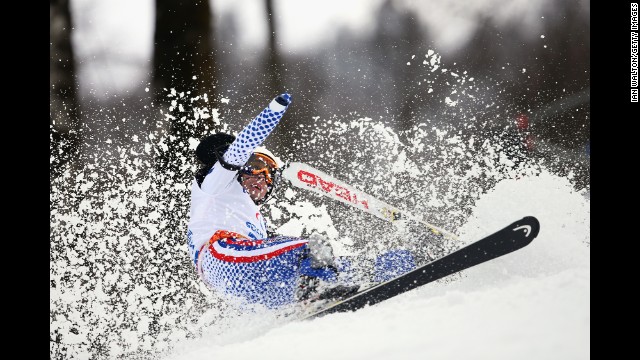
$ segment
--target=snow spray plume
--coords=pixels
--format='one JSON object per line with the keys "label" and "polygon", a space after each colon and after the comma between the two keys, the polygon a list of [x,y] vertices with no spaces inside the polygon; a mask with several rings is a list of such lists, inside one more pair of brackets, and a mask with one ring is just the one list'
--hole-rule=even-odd
{"label": "snow spray plume", "polygon": [[[150,116],[128,112],[127,119],[110,115],[108,111],[96,111],[96,118],[108,124],[105,128],[121,130],[90,138],[93,144],[85,144],[90,160],[83,169],[66,168],[51,182],[50,203],[50,298],[50,358],[154,358],[172,349],[176,341],[201,338],[204,330],[231,342],[231,336],[246,338],[246,323],[262,315],[264,321],[250,331],[260,331],[274,319],[258,311],[248,314],[222,301],[199,281],[187,254],[186,243],[190,182],[198,164],[193,153],[202,137],[219,131],[231,134],[240,130],[244,120],[230,127],[231,119],[221,119],[217,109],[210,107],[205,95],[171,90],[167,97],[168,106]],[[398,130],[394,117],[378,114],[350,115],[335,114],[329,118],[300,122],[292,135],[298,159],[394,205],[425,216],[431,223],[455,231],[463,225],[473,211],[476,200],[503,179],[534,177],[551,164],[547,160],[529,156],[507,157],[502,139],[487,131],[490,117],[499,115],[500,98],[490,79],[475,79],[464,72],[446,69],[437,53],[429,50],[421,63],[413,61],[411,66],[420,66],[421,76],[412,86],[417,98],[430,98],[435,106],[413,115],[411,125]],[[339,203],[332,202],[301,190],[280,188],[278,200],[267,203],[264,209],[277,232],[294,236],[306,236],[315,232],[330,238],[338,255],[347,254],[360,257],[364,268],[375,254],[407,242],[391,225]],[[125,125],[132,122],[147,124],[146,130],[127,130]],[[182,136],[166,134],[174,126],[180,126]],[[226,99],[225,106],[234,106],[233,100]],[[173,149],[183,149],[173,155]]]}

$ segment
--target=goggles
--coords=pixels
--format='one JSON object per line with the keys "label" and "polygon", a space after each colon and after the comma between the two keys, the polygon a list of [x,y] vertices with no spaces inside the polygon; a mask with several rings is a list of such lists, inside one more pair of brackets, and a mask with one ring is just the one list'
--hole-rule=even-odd
{"label": "goggles", "polygon": [[274,176],[275,172],[278,167],[275,161],[269,157],[263,154],[259,153],[253,153],[241,171],[246,174],[259,175],[263,175],[268,185],[272,184],[274,180]]}

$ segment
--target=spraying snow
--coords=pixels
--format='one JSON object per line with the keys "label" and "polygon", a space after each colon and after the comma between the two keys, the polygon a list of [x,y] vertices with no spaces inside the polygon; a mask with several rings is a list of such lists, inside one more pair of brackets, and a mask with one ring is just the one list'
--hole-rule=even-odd
{"label": "spraying snow", "polygon": [[[188,213],[188,184],[196,167],[193,158],[179,156],[174,171],[158,171],[152,160],[167,149],[170,139],[158,133],[138,134],[130,147],[105,139],[103,151],[83,169],[67,169],[51,183],[50,328],[51,357],[75,359],[92,358],[255,359],[303,358],[308,359],[468,358],[491,359],[583,359],[589,357],[590,316],[589,199],[566,177],[555,176],[545,161],[534,159],[515,161],[505,156],[499,139],[479,135],[482,126],[474,122],[478,107],[492,106],[493,100],[468,84],[476,81],[462,72],[431,71],[441,66],[439,54],[428,52],[424,77],[447,76],[448,89],[429,79],[424,88],[436,89],[428,95],[449,98],[461,124],[442,124],[437,115],[416,119],[413,128],[395,132],[385,121],[351,115],[337,115],[329,119],[314,118],[313,126],[299,126],[298,156],[320,155],[303,161],[397,207],[425,215],[429,222],[457,233],[464,242],[476,240],[528,214],[539,218],[542,227],[538,238],[526,248],[355,313],[336,314],[308,322],[292,322],[262,309],[240,309],[222,301],[199,281],[188,258],[185,236]],[[338,254],[359,254],[368,258],[405,239],[390,224],[337,203],[332,203],[298,189],[288,188],[277,193],[278,202],[265,204],[264,212],[277,230],[304,237],[315,231],[330,238]],[[211,118],[214,126],[206,131],[237,131],[214,108],[196,108],[192,119],[180,113],[182,106],[198,97],[173,90],[166,101],[172,105],[152,119],[162,129],[170,121],[183,121],[194,128],[200,119]],[[189,139],[183,147],[194,148],[198,139]]]}
{"label": "spraying snow", "polygon": [[207,336],[192,343],[184,344],[176,350],[179,354],[168,358],[173,360],[223,358],[246,359],[275,359],[303,357],[307,359],[425,359],[473,358],[478,359],[586,359],[590,357],[590,316],[589,201],[574,191],[568,181],[545,172],[538,176],[501,181],[494,190],[479,199],[470,219],[461,229],[462,238],[472,240],[485,235],[524,215],[536,215],[541,223],[540,235],[527,248],[464,271],[458,281],[430,284],[382,303],[353,313],[333,314],[316,320],[286,324],[281,327],[260,329],[257,334],[253,325],[239,338],[231,339],[227,336]]}

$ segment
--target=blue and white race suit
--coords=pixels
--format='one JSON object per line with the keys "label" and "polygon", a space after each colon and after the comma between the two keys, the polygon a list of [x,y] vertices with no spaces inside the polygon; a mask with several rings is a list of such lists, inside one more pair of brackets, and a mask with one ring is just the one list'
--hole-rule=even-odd
{"label": "blue and white race suit", "polygon": [[[225,169],[218,161],[200,185],[194,180],[192,185],[190,217],[187,235],[190,256],[201,278],[213,291],[236,296],[271,307],[275,307],[294,302],[299,276],[310,271],[330,281],[336,275],[331,272],[319,272],[309,268],[308,261],[304,261],[303,255],[308,246],[308,240],[289,237],[267,238],[267,226],[259,208],[237,180],[238,172]],[[288,107],[274,100],[240,132],[223,156],[223,160],[232,165],[241,166],[245,164],[254,151],[267,137],[279,122]],[[289,94],[280,95],[290,102]]]}

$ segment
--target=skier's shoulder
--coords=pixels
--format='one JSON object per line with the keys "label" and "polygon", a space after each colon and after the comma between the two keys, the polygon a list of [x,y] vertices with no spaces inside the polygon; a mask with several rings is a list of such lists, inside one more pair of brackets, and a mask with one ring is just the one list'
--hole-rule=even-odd
{"label": "skier's shoulder", "polygon": [[195,183],[200,190],[209,194],[216,194],[222,192],[229,191],[231,186],[235,183],[237,183],[237,171],[231,170],[224,167],[218,162],[206,171],[206,169],[198,172],[195,177]]}

